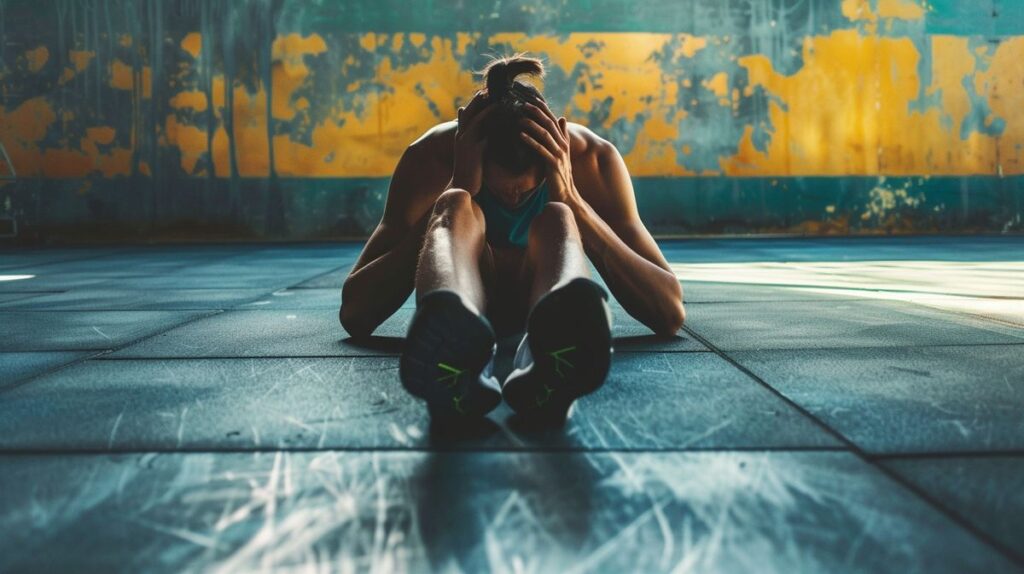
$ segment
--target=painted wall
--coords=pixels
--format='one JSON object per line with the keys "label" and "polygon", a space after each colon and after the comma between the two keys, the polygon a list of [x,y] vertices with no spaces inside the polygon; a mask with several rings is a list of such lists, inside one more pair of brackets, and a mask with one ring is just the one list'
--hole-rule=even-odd
{"label": "painted wall", "polygon": [[472,71],[486,63],[485,54],[527,50],[549,62],[544,89],[554,109],[616,143],[634,176],[639,204],[649,227],[658,233],[779,232],[820,233],[1020,231],[1024,159],[1024,0],[652,0],[644,3],[615,0],[467,2],[252,0],[0,0],[0,136],[21,179],[0,186],[0,211],[18,220],[23,237],[256,237],[314,238],[365,235],[379,219],[390,173],[406,145],[434,124],[450,119],[476,88]]}

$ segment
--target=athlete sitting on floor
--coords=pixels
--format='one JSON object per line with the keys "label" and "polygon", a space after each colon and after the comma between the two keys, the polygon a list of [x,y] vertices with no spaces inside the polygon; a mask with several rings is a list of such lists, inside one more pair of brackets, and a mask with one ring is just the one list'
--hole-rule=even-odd
{"label": "athlete sitting on floor", "polygon": [[[542,62],[518,55],[494,60],[484,69],[485,85],[458,114],[458,119],[432,127],[404,151],[391,180],[384,213],[344,284],[339,320],[353,338],[366,337],[402,305],[415,287],[417,309],[410,324],[400,367],[400,377],[407,391],[425,400],[433,418],[480,416],[495,408],[503,397],[521,415],[563,419],[576,398],[602,385],[611,360],[611,317],[606,289],[589,277],[586,254],[624,309],[659,335],[673,335],[685,321],[680,283],[639,217],[630,177],[618,149],[586,127],[553,115],[540,91],[519,76],[543,76]],[[500,387],[492,372],[497,336],[524,331],[510,375]]]}

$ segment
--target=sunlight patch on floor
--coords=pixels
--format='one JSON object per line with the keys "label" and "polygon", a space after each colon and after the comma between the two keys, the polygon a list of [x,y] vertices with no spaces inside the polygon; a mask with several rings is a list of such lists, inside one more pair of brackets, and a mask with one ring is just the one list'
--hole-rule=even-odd
{"label": "sunlight patch on floor", "polygon": [[981,316],[1018,327],[1024,327],[1024,261],[985,262],[931,261],[859,261],[855,262],[767,262],[672,264],[673,270],[684,286],[690,282],[706,282],[754,285],[824,295],[900,301],[951,311]]}

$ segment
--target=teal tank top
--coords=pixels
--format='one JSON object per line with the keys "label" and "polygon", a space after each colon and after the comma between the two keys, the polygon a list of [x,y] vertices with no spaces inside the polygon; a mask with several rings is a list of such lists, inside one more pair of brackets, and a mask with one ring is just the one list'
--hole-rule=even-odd
{"label": "teal tank top", "polygon": [[528,231],[533,218],[542,211],[548,199],[547,179],[534,192],[514,208],[510,209],[499,202],[485,187],[473,196],[483,212],[485,217],[486,237],[489,243],[494,246],[507,247],[513,246],[523,248],[527,246]]}

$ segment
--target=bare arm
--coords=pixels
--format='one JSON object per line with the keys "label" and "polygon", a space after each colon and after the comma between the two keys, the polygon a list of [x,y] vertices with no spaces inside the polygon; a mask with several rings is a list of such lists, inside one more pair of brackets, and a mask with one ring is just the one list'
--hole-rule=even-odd
{"label": "bare arm", "polygon": [[547,165],[552,200],[564,202],[573,211],[585,250],[616,297],[627,311],[658,334],[671,335],[678,331],[685,319],[681,287],[657,245],[640,220],[630,177],[618,150],[608,142],[595,137],[581,139],[586,151],[572,156],[573,144],[568,122],[564,117],[557,118],[544,102],[524,105],[528,115],[520,120],[522,139],[534,149]]}
{"label": "bare arm", "polygon": [[344,283],[339,317],[342,325],[351,336],[360,338],[368,336],[401,306],[413,291],[417,262],[428,220],[431,214],[430,203],[424,199],[427,195],[416,191],[428,188],[442,189],[450,175],[434,167],[437,158],[420,143],[414,143],[405,152],[399,162],[390,183],[386,205],[381,221],[372,234]]}
{"label": "bare arm", "polygon": [[488,105],[484,91],[478,91],[466,107],[458,109],[458,119],[439,130],[431,130],[408,147],[397,165],[389,187],[387,202],[381,222],[371,236],[344,284],[339,318],[344,328],[354,337],[366,337],[399,308],[414,289],[418,259],[437,195],[443,190],[454,186],[474,192],[481,186],[481,145],[483,121],[494,108]]}
{"label": "bare arm", "polygon": [[597,152],[597,178],[587,177],[577,178],[577,185],[596,187],[600,189],[588,189],[587,195],[601,198],[599,203],[601,214],[578,194],[569,195],[567,203],[574,212],[588,256],[626,311],[657,333],[663,335],[671,335],[677,332],[685,320],[681,285],[652,237],[639,217],[631,180],[622,157],[613,145],[604,142]]}

